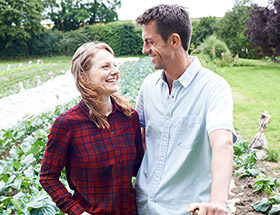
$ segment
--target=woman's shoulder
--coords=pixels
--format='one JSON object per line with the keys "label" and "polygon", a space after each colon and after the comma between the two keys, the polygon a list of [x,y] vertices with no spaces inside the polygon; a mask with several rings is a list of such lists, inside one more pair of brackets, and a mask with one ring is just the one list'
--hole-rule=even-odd
{"label": "woman's shoulder", "polygon": [[79,104],[76,105],[62,113],[55,119],[54,124],[56,123],[63,124],[68,124],[78,119],[79,119],[80,116],[79,111]]}

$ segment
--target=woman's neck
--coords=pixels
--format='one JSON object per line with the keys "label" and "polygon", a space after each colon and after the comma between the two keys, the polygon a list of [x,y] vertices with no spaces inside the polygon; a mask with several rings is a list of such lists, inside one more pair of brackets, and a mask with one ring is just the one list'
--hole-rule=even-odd
{"label": "woman's neck", "polygon": [[102,113],[107,116],[112,112],[113,108],[112,102],[110,97],[106,97],[105,99],[103,96],[102,100],[103,104],[104,105],[102,109]]}

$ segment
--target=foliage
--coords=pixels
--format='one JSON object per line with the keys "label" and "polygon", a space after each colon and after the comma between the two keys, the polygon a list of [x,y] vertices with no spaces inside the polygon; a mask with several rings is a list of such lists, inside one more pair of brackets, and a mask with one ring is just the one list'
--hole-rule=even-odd
{"label": "foliage", "polygon": [[226,12],[225,16],[217,22],[216,28],[216,32],[217,36],[227,44],[229,49],[233,55],[237,54],[241,57],[246,58],[254,58],[258,57],[257,53],[252,47],[252,45],[248,38],[243,34],[246,29],[246,21],[249,17],[249,11],[252,7],[251,0],[236,0],[234,6],[231,11]]}
{"label": "foliage", "polygon": [[219,66],[227,66],[231,64],[232,60],[232,58],[229,50],[226,44],[222,41],[218,39],[217,39],[215,35],[212,35],[207,38],[204,41],[199,47],[192,52],[192,54],[201,53],[208,56],[213,62]]}
{"label": "foliage", "polygon": [[270,215],[276,215],[280,213],[280,198],[279,194],[276,195],[270,198],[264,198],[260,201],[256,202],[252,204],[251,205],[255,211],[264,213],[268,211]]}
{"label": "foliage", "polygon": [[214,33],[214,28],[216,23],[216,19],[217,18],[209,16],[211,17],[204,17],[200,19],[196,22],[193,22],[192,26],[193,28],[191,43],[196,47],[201,44],[204,40],[206,38]]}
{"label": "foliage", "polygon": [[79,47],[86,42],[90,41],[89,37],[90,37],[84,29],[77,29],[79,30],[65,32],[64,35],[63,39],[59,42],[61,42],[61,49],[62,49],[64,54],[73,55],[77,49]]}
{"label": "foliage", "polygon": [[[77,103],[77,100],[73,100],[64,106],[57,106],[54,112],[43,113],[32,119],[26,121],[22,121],[12,128],[0,131],[0,142],[2,158],[0,162],[0,214],[10,215],[11,214],[23,214],[30,215],[41,214],[43,215],[56,214],[60,213],[58,209],[47,194],[42,188],[39,182],[40,165],[42,158],[49,129],[52,123],[57,116],[68,109],[72,106]],[[65,178],[65,174],[63,174],[62,181],[67,188],[67,184]],[[2,156],[5,152],[5,157]]]}
{"label": "foliage", "polygon": [[[136,28],[136,26],[131,22],[111,22],[113,23],[104,24],[88,25],[82,28],[76,30],[65,32],[54,30],[46,30],[39,35],[35,36],[29,40],[28,45],[28,49],[23,51],[20,55],[25,55],[38,56],[49,56],[65,54],[73,55],[77,48],[81,45],[86,42],[95,40],[100,41],[107,43],[112,47],[115,52],[115,56],[126,55],[137,55],[141,54],[142,46],[142,35],[141,29]],[[7,55],[4,54],[0,57],[7,58]]]}
{"label": "foliage", "polygon": [[101,22],[105,23],[118,20],[118,16],[116,10],[118,8],[122,5],[120,0],[113,0],[99,1],[101,0],[90,1],[74,0],[76,1],[68,0],[63,0],[58,3],[54,2],[51,6],[50,11],[48,14],[50,19],[54,22],[54,28],[65,31],[73,30],[77,29],[86,24],[93,24]]}
{"label": "foliage", "polygon": [[121,94],[128,98],[129,98],[130,102],[133,106],[136,104],[136,100],[142,83],[145,77],[149,74],[153,72],[153,65],[151,61],[148,57],[146,57],[134,62],[130,62],[128,61],[123,64],[120,69],[121,73],[120,80],[120,86]]}
{"label": "foliage", "polygon": [[235,172],[236,176],[241,177],[247,176],[251,176],[256,177],[262,170],[258,168],[255,167],[257,161],[257,157],[255,151],[250,152],[252,153],[245,153],[234,157],[234,167],[238,169]]}
{"label": "foliage", "polygon": [[245,33],[249,38],[252,42],[254,46],[260,48],[263,54],[271,57],[276,60],[275,57],[280,56],[280,0],[275,0],[270,2],[270,5],[264,8],[259,6],[255,4],[253,8],[250,11],[250,18],[247,23],[248,28]]}
{"label": "foliage", "polygon": [[233,144],[234,154],[234,159],[235,175],[239,177],[251,176],[255,177],[259,175],[263,170],[260,168],[256,168],[257,159],[256,152],[253,150],[250,151],[249,147],[249,143],[247,141],[239,140],[239,139]]}
{"label": "foliage", "polygon": [[268,195],[276,191],[276,190],[280,185],[276,178],[273,178],[268,175],[260,174],[259,174],[256,179],[255,182],[255,188],[254,192],[258,192],[259,191],[264,190],[267,195],[268,193]]}
{"label": "foliage", "polygon": [[29,54],[32,56],[36,56],[34,55],[41,56],[49,56],[58,55],[64,53],[65,50],[63,48],[61,44],[62,39],[64,38],[64,34],[60,31],[54,30],[45,30],[44,32],[31,40],[29,40]]}
{"label": "foliage", "polygon": [[274,149],[268,149],[266,152],[266,157],[265,155],[264,160],[271,162],[278,162],[279,154],[279,152]]}
{"label": "foliage", "polygon": [[44,11],[44,7],[41,1],[35,0],[10,0],[8,1],[0,0],[0,56],[4,55],[7,56],[19,56],[26,53],[28,49],[28,41],[35,36],[38,35],[42,32],[42,28],[41,23],[42,17],[41,13]]}
{"label": "foliage", "polygon": [[234,152],[234,156],[238,156],[237,157],[242,155],[243,154],[248,154],[249,152],[249,143],[246,141],[245,141],[238,139],[233,145]]}

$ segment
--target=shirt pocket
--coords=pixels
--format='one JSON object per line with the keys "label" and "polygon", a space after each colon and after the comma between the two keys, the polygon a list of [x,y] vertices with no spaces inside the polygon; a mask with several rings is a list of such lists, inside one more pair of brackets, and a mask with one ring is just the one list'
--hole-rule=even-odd
{"label": "shirt pocket", "polygon": [[176,145],[181,147],[185,149],[190,149],[192,148],[200,142],[201,136],[202,121],[200,116],[194,115],[187,115],[189,116],[179,117],[174,121],[174,127],[175,131],[173,131],[175,135],[175,139]]}

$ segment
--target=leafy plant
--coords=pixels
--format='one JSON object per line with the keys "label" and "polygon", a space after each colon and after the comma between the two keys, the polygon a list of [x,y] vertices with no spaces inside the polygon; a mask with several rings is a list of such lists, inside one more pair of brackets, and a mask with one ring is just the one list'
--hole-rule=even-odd
{"label": "leafy plant", "polygon": [[264,213],[268,211],[270,215],[276,215],[280,213],[280,198],[279,194],[276,195],[270,198],[264,198],[261,200],[252,204],[251,205],[255,211]]}
{"label": "leafy plant", "polygon": [[272,149],[268,149],[266,152],[266,157],[265,155],[264,160],[271,162],[278,162],[279,154],[276,150]]}
{"label": "leafy plant", "polygon": [[259,191],[264,190],[268,195],[276,191],[277,189],[280,185],[277,179],[275,178],[270,177],[269,175],[259,174],[256,179],[255,182],[255,188],[254,192],[258,192]]}

